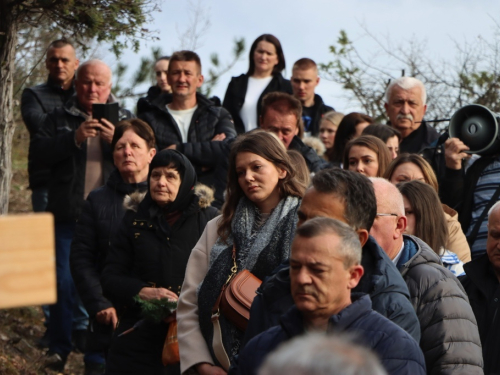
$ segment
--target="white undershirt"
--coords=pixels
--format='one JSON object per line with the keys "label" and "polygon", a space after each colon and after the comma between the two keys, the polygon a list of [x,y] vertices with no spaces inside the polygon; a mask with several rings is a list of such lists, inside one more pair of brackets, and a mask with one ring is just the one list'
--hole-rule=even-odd
{"label": "white undershirt", "polygon": [[198,105],[196,105],[192,108],[185,110],[174,110],[170,109],[168,105],[166,107],[168,112],[171,114],[178,126],[181,133],[183,143],[188,143],[188,132],[192,117],[194,113],[198,107]]}
{"label": "white undershirt", "polygon": [[400,250],[396,256],[392,261],[394,264],[395,265],[397,266],[397,264],[402,255],[402,252],[404,248],[404,240],[403,242]]}
{"label": "white undershirt", "polygon": [[245,97],[244,103],[240,111],[240,116],[245,126],[245,131],[247,132],[254,129],[258,127],[257,108],[258,101],[262,93],[269,84],[274,77],[270,76],[265,78],[257,78],[249,77],[247,89]]}

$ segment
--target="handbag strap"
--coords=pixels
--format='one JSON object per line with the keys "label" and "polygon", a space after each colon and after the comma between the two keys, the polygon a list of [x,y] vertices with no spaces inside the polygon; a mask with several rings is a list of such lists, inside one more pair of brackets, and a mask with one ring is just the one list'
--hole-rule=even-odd
{"label": "handbag strap", "polygon": [[230,365],[230,361],[224,347],[222,338],[222,334],[219,320],[220,314],[220,310],[219,308],[222,297],[226,288],[235,275],[238,273],[238,269],[236,261],[236,249],[234,244],[233,246],[232,253],[232,257],[233,265],[231,269],[231,273],[221,289],[221,291],[212,309],[211,320],[213,324],[213,337],[212,346],[216,357],[219,362],[224,369],[228,371]]}
{"label": "handbag strap", "polygon": [[218,361],[224,370],[228,372],[230,365],[230,361],[228,356],[225,350],[222,339],[222,334],[220,325],[219,320],[220,313],[212,314],[213,332],[213,340],[212,345],[214,353]]}

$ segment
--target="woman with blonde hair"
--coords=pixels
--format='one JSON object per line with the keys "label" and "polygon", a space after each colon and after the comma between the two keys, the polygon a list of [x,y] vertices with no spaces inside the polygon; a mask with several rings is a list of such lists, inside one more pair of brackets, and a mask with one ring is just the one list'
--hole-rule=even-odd
{"label": "woman with blonde hair", "polygon": [[[419,180],[431,186],[436,193],[439,194],[439,188],[436,176],[431,166],[424,158],[417,154],[413,154],[403,153],[393,160],[387,168],[383,177],[395,184],[415,180]],[[444,212],[449,232],[449,236],[445,248],[457,254],[461,261],[465,263],[471,261],[471,255],[470,248],[464,233],[458,220],[458,213],[447,205],[440,204]]]}

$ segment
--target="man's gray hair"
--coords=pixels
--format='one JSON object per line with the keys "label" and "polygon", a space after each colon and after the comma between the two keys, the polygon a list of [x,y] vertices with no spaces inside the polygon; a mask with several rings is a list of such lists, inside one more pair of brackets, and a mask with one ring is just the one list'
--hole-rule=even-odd
{"label": "man's gray hair", "polygon": [[488,219],[493,212],[494,211],[500,207],[500,201],[498,201],[489,209],[488,214]]}
{"label": "man's gray hair", "polygon": [[103,61],[98,59],[92,59],[84,62],[79,65],[76,72],[76,77],[77,79],[79,75],[83,68],[84,68],[91,65],[101,65],[105,66],[109,70],[110,78],[110,82],[112,82],[112,71],[110,67]]}
{"label": "man's gray hair", "polygon": [[426,92],[425,86],[419,79],[412,77],[401,77],[396,79],[391,81],[391,82],[387,88],[385,95],[385,103],[389,103],[391,92],[394,86],[397,85],[405,90],[409,90],[415,87],[420,87],[422,95],[421,100],[422,98],[422,104],[425,105],[427,97]]}
{"label": "man's gray hair", "polygon": [[315,333],[297,337],[279,346],[277,350],[269,355],[258,372],[259,375],[378,375],[388,375],[376,356],[370,350],[355,343],[351,336],[343,334],[327,335],[319,333]]}
{"label": "man's gray hair", "polygon": [[296,229],[296,235],[305,238],[311,238],[329,234],[334,234],[340,237],[341,241],[340,246],[336,249],[339,255],[343,257],[344,268],[347,268],[351,266],[360,264],[362,255],[362,249],[358,234],[348,225],[335,219],[323,217],[317,217],[307,221]]}

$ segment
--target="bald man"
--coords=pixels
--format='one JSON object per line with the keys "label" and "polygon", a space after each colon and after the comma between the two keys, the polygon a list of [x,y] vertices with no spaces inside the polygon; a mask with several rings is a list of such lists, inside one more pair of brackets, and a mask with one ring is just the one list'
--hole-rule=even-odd
{"label": "bald man", "polygon": [[370,232],[399,270],[409,289],[411,302],[420,322],[421,335],[420,346],[424,354],[428,373],[453,374],[483,374],[483,362],[479,334],[476,321],[467,297],[459,281],[449,270],[442,266],[439,256],[425,243],[416,237],[404,234],[407,221],[404,210],[403,197],[397,188],[387,180],[380,178],[370,178],[373,184],[377,203],[377,214]]}
{"label": "bald man", "polygon": [[[50,308],[51,322],[49,350],[45,365],[55,370],[61,371],[72,348],[71,340],[73,308],[76,294],[69,267],[69,255],[76,222],[81,212],[85,199],[90,191],[104,184],[114,168],[110,144],[114,133],[114,124],[104,119],[98,120],[92,118],[92,104],[116,102],[111,94],[112,76],[110,68],[101,60],[90,60],[80,65],[76,74],[75,87],[76,95],[69,100],[64,107],[57,108],[48,115],[43,126],[37,134],[33,142],[33,151],[38,159],[50,168],[49,192],[47,210],[54,214],[55,224],[56,249],[57,290],[58,302]],[[124,109],[119,109],[119,120],[131,118],[132,114]]]}

